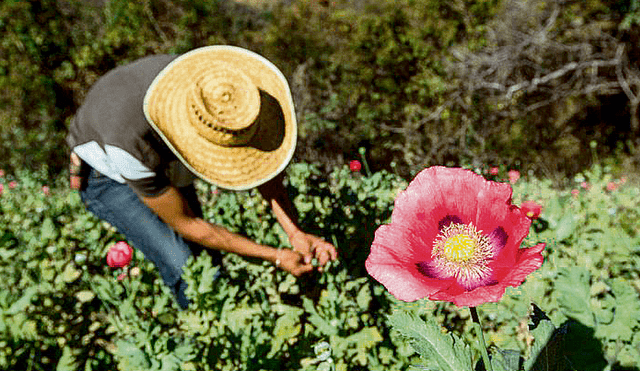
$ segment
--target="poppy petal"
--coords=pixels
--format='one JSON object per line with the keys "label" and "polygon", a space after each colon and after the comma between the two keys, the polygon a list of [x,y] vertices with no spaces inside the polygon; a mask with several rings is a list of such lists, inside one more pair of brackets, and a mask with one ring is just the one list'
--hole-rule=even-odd
{"label": "poppy petal", "polygon": [[[374,241],[371,247],[371,251],[365,263],[366,270],[371,276],[380,282],[399,300],[412,301],[427,296],[442,287],[442,280],[427,277],[419,272],[415,262],[415,255],[422,255],[423,243],[410,231],[404,228],[396,228],[386,225],[379,228],[375,233]],[[425,256],[430,258],[430,251]]]}

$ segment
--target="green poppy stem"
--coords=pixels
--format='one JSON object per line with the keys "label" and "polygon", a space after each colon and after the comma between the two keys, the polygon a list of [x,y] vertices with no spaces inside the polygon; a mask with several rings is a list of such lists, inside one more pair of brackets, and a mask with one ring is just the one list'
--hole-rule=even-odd
{"label": "green poppy stem", "polygon": [[481,325],[477,311],[475,307],[470,307],[471,316],[473,321],[473,325],[476,331],[479,341],[482,354],[483,362],[485,366],[485,371],[493,371],[490,359],[488,353]]}
{"label": "green poppy stem", "polygon": [[364,165],[365,173],[366,176],[369,177],[372,175],[366,159],[366,150],[364,147],[360,147],[359,149],[359,153],[362,159],[362,164]]}

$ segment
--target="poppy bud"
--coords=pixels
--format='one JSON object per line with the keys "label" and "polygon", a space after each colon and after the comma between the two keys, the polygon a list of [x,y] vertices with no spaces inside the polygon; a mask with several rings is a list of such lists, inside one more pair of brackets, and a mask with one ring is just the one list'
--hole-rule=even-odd
{"label": "poppy bud", "polygon": [[120,241],[113,245],[110,249],[107,255],[107,263],[110,267],[115,268],[119,268],[127,266],[130,262],[132,260],[133,250],[126,242]]}

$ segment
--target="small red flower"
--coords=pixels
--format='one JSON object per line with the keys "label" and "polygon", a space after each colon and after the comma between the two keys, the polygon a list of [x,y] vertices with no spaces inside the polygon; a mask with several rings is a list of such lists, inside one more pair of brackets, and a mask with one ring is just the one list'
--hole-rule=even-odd
{"label": "small red flower", "polygon": [[590,185],[588,182],[584,181],[582,182],[581,183],[581,187],[586,190],[589,190],[591,186]]}
{"label": "small red flower", "polygon": [[522,203],[520,207],[523,212],[524,212],[526,216],[533,220],[538,218],[540,215],[542,208],[542,206],[534,201],[529,200],[522,202]]}
{"label": "small red flower", "polygon": [[499,170],[501,170],[497,167],[491,167],[490,170],[490,174],[494,176],[497,176],[499,174]]}
{"label": "small red flower", "polygon": [[1,196],[4,190],[4,185],[0,183],[0,194]]}
{"label": "small red flower", "polygon": [[618,188],[618,184],[617,184],[614,182],[609,182],[606,187],[607,190],[612,192],[616,190]]}
{"label": "small red flower", "polygon": [[17,182],[15,181],[11,181],[8,185],[10,189],[15,189],[17,186]]}
{"label": "small red flower", "polygon": [[571,192],[572,196],[577,198],[580,193],[580,190],[576,189],[573,189]]}
{"label": "small red flower", "polygon": [[349,162],[349,164],[350,170],[353,172],[358,172],[361,170],[362,166],[359,160],[353,160]]}
{"label": "small red flower", "polygon": [[510,170],[508,173],[508,177],[511,184],[515,184],[519,179],[520,177],[520,172],[516,170]]}
{"label": "small red flower", "polygon": [[47,186],[43,186],[42,189],[43,194],[47,196],[50,195],[50,188]]}
{"label": "small red flower", "polygon": [[107,255],[107,263],[110,267],[115,268],[119,268],[127,266],[130,262],[132,260],[133,250],[126,242],[120,241],[113,245],[110,249]]}
{"label": "small red flower", "polygon": [[489,181],[470,171],[458,168],[431,167],[420,172],[404,191],[396,199],[390,224],[381,226],[377,230],[365,265],[369,274],[381,283],[399,300],[413,301],[426,297],[432,300],[450,301],[459,306],[476,306],[483,303],[499,301],[508,286],[520,286],[528,274],[542,266],[544,243],[522,250],[520,245],[528,233],[532,221],[516,206],[511,204],[512,189],[509,184]]}

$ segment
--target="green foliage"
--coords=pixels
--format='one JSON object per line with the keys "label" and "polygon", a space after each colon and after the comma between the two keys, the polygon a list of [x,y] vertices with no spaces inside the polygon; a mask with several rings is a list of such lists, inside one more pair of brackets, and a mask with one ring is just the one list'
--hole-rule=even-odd
{"label": "green foliage", "polygon": [[[390,299],[383,289],[342,261],[328,265],[326,272],[297,279],[264,262],[249,260],[226,254],[224,268],[220,273],[207,254],[192,259],[184,269],[192,305],[188,311],[180,311],[152,265],[137,252],[128,270],[109,270],[104,259],[110,245],[121,238],[114,230],[85,211],[76,193],[68,189],[68,182],[62,178],[43,191],[43,174],[20,172],[0,178],[3,188],[0,198],[0,276],[7,286],[0,296],[0,369],[13,369],[25,363],[34,369],[139,369],[162,370],[313,369],[330,365],[338,370],[369,369],[374,370],[401,369],[415,353],[397,346],[403,342],[390,334],[382,314],[389,310]],[[362,234],[357,219],[341,223],[335,208],[345,194],[349,195],[353,218],[387,218],[395,195],[405,182],[384,173],[368,178],[344,168],[327,177],[322,177],[313,165],[297,164],[290,167],[288,183],[303,219],[328,238],[343,241]],[[264,243],[290,248],[286,236],[257,192],[223,192],[198,181],[198,187],[206,218]],[[366,256],[367,244],[360,240],[358,256]],[[316,344],[327,344],[329,349],[316,354]],[[123,273],[123,280],[115,278]]]}
{"label": "green foliage", "polygon": [[[266,263],[229,255],[224,256],[224,270],[216,268],[207,254],[191,259],[184,271],[192,306],[181,312],[153,266],[137,252],[129,270],[110,270],[105,263],[106,250],[121,236],[85,211],[76,192],[69,191],[67,179],[59,179],[43,190],[44,173],[21,172],[0,177],[3,189],[0,206],[0,276],[6,287],[0,295],[0,369],[15,369],[25,364],[32,369],[67,369],[233,370],[237,369],[346,370],[400,370],[424,360],[426,367],[450,367],[436,361],[454,343],[460,365],[449,365],[455,369],[468,369],[480,360],[467,312],[446,303],[399,303],[366,274],[362,266],[376,226],[388,222],[394,199],[407,183],[391,173],[379,172],[366,176],[344,166],[325,176],[316,166],[300,163],[288,168],[287,187],[299,211],[303,227],[337,244],[340,260],[329,265],[323,274],[316,273],[296,279]],[[575,180],[581,192],[573,196],[568,189],[553,189],[549,180],[521,179],[514,186],[515,203],[532,198],[545,206],[523,246],[546,241],[545,262],[521,287],[508,290],[501,302],[484,304],[480,310],[495,369],[512,370],[517,363],[527,370],[551,370],[540,366],[560,361],[556,366],[590,371],[631,367],[640,361],[640,297],[640,261],[637,211],[640,189],[611,175],[607,169],[596,167]],[[197,182],[206,218],[263,243],[290,249],[289,242],[265,203],[256,192],[228,192]],[[546,311],[529,313],[531,301]],[[573,215],[571,228],[564,228],[566,215]],[[451,332],[444,335],[440,326]],[[431,345],[418,344],[426,339]]]}
{"label": "green foliage", "polygon": [[[630,227],[637,225],[638,189],[624,178],[615,179],[608,168],[595,166],[591,170],[576,176],[572,183],[573,189],[559,190],[552,189],[550,181],[535,180],[517,183],[514,187],[516,203],[529,198],[543,204],[543,212],[540,218],[533,223],[533,229],[523,245],[540,241],[547,242],[545,261],[541,269],[531,275],[525,284],[513,292],[515,300],[531,301],[548,310],[549,317],[566,332],[563,350],[576,368],[598,370],[607,365],[634,366],[640,362],[635,335],[640,329],[637,319],[639,314],[640,260],[637,247],[640,242],[636,227]],[[498,304],[495,308],[510,308],[523,314],[526,309],[508,298]],[[581,339],[582,349],[571,343],[572,339]]]}
{"label": "green foliage", "polygon": [[452,334],[443,333],[440,326],[431,318],[426,321],[421,320],[404,312],[394,312],[389,318],[390,324],[400,331],[403,335],[410,338],[412,344],[416,350],[425,360],[429,362],[427,369],[441,370],[445,371],[472,370],[472,359],[469,347],[456,336]]}
{"label": "green foliage", "polygon": [[636,26],[640,24],[640,1],[636,0],[629,0],[627,9],[626,14],[620,26],[621,30],[630,30],[632,26]]}

